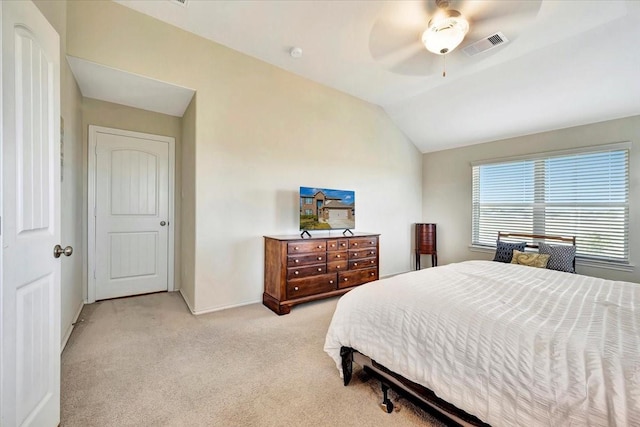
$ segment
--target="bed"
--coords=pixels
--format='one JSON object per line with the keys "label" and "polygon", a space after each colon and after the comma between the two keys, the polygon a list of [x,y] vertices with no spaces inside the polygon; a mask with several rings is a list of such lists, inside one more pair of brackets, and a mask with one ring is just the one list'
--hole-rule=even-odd
{"label": "bed", "polygon": [[346,386],[351,378],[353,361],[382,381],[387,405],[386,387],[400,388],[410,396],[444,413],[458,424],[466,425],[521,426],[569,426],[574,425],[631,426],[640,424],[640,285],[521,265],[488,261],[468,261],[407,273],[369,283],[353,290],[340,299],[329,328],[324,349],[333,358]]}

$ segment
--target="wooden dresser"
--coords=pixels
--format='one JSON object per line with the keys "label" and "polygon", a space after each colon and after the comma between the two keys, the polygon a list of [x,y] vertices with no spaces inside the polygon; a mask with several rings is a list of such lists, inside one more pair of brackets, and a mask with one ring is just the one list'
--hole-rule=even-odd
{"label": "wooden dresser", "polygon": [[344,294],[356,286],[378,279],[379,273],[379,234],[357,233],[350,237],[327,236],[302,239],[298,236],[265,236],[265,266],[263,304],[279,315],[288,314],[292,306],[306,302]]}

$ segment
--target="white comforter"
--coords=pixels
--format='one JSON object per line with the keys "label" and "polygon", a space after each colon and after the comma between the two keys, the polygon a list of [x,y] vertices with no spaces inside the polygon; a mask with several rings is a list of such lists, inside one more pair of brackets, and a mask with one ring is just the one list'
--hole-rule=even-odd
{"label": "white comforter", "polygon": [[640,426],[640,284],[619,282],[525,266],[484,261],[469,261],[404,274],[364,285],[344,295],[339,302],[328,332],[324,348],[341,371],[340,347],[345,346],[354,348],[395,372],[434,391],[438,396],[494,426]]}

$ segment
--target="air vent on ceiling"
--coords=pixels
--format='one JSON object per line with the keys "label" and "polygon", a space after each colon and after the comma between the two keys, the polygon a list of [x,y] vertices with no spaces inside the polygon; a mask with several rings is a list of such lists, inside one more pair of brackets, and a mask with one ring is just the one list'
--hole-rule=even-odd
{"label": "air vent on ceiling", "polygon": [[496,47],[504,44],[508,42],[508,40],[502,32],[497,32],[470,45],[462,49],[469,56],[474,56],[478,54],[489,50]]}
{"label": "air vent on ceiling", "polygon": [[185,6],[186,7],[189,0],[169,0],[169,2],[183,6]]}

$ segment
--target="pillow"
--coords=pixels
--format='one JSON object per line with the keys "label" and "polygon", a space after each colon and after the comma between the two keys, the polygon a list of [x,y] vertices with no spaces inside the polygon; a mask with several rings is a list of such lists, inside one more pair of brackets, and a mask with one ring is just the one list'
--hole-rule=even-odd
{"label": "pillow", "polygon": [[518,250],[523,252],[526,246],[526,242],[514,243],[506,243],[498,240],[497,243],[496,252],[493,261],[501,262],[506,263],[510,263],[512,259],[513,250]]}
{"label": "pillow", "polygon": [[517,250],[513,250],[512,264],[517,264],[540,268],[546,268],[550,257],[551,256],[547,254],[525,253]]}
{"label": "pillow", "polygon": [[556,245],[552,246],[542,242],[539,242],[539,254],[546,254],[550,255],[547,267],[549,269],[573,273],[575,273],[574,265],[574,261],[576,254],[576,247],[572,245]]}

